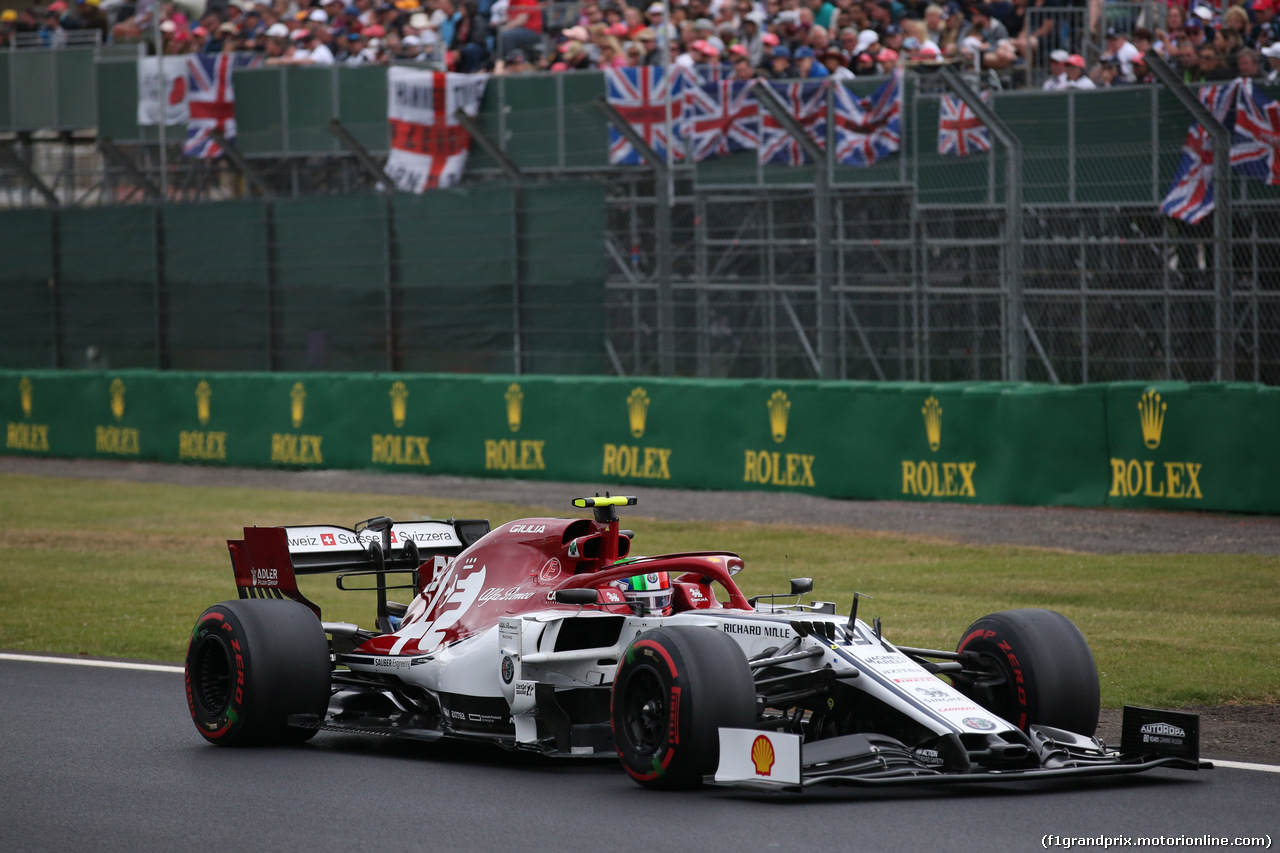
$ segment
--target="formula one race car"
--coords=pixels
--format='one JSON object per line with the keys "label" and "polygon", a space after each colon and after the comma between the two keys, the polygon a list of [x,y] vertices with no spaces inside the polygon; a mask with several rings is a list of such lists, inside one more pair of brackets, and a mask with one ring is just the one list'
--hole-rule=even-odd
{"label": "formula one race car", "polygon": [[[965,630],[955,652],[895,646],[855,613],[838,617],[833,602],[798,603],[813,582],[793,579],[790,593],[746,598],[733,579],[744,563],[734,553],[715,551],[629,557],[632,532],[620,529],[616,508],[636,504],[636,498],[610,496],[574,500],[595,518],[529,518],[490,529],[487,520],[397,522],[377,517],[349,529],[335,526],[245,528],[243,539],[228,542],[240,599],[210,606],[194,627],[185,661],[189,711],[201,736],[220,746],[302,742],[321,730],[432,740],[471,740],[553,756],[617,757],[635,782],[653,788],[686,788],[707,782],[796,791],[815,784],[881,785],[1010,780],[1131,773],[1159,767],[1199,769],[1197,716],[1127,707],[1118,751],[1093,738],[1099,714],[1099,678],[1089,646],[1071,621],[1048,610],[1013,610],[986,616]],[[334,572],[338,588],[377,591],[376,630],[320,620],[320,610],[299,592],[297,576]],[[408,605],[387,600],[392,590],[408,591]]]}

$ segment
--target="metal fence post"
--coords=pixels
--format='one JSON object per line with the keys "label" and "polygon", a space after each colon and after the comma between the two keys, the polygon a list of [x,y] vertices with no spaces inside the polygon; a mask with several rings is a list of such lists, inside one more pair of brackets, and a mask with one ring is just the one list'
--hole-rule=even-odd
{"label": "metal fence post", "polygon": [[836,352],[834,328],[835,308],[833,298],[834,264],[832,254],[831,173],[826,153],[808,134],[768,85],[759,85],[755,87],[757,100],[798,144],[815,165],[814,197],[815,211],[815,268],[817,280],[817,340],[816,344],[819,378],[833,378],[836,374]]}
{"label": "metal fence post", "polygon": [[166,275],[166,239],[163,214],[164,205],[163,200],[154,206],[152,220],[154,257],[153,297],[155,348],[155,368],[163,370],[170,368],[170,356],[168,344],[169,322],[169,311]]}
{"label": "metal fence post", "polygon": [[1232,274],[1232,226],[1233,220],[1232,175],[1230,167],[1231,133],[1177,76],[1156,52],[1150,50],[1145,57],[1148,67],[1158,79],[1211,135],[1214,142],[1214,199],[1213,224],[1214,256],[1213,277],[1215,297],[1214,314],[1215,381],[1234,381],[1234,300]]}
{"label": "metal fence post", "polygon": [[696,376],[703,378],[711,376],[710,339],[710,314],[709,299],[707,202],[704,195],[695,193],[694,202],[694,249],[695,255],[694,284],[696,338]]}
{"label": "metal fence post", "polygon": [[1005,241],[1007,261],[1003,266],[1002,294],[1004,304],[1002,314],[1004,338],[1003,368],[1004,378],[1009,381],[1025,381],[1025,341],[1023,326],[1026,321],[1023,302],[1023,248],[1021,167],[1022,157],[1021,141],[954,69],[945,66],[939,69],[939,75],[949,89],[966,104],[1006,148],[1005,227]]}
{"label": "metal fence post", "polygon": [[654,218],[657,289],[657,338],[659,375],[672,376],[675,372],[675,346],[672,272],[673,268],[671,210],[673,201],[672,188],[668,179],[670,170],[662,157],[634,130],[630,123],[601,95],[593,102],[614,127],[651,166],[654,177]]}
{"label": "metal fence post", "polygon": [[385,366],[388,371],[397,372],[401,366],[399,325],[400,283],[400,265],[399,236],[396,224],[394,204],[390,193],[382,196],[383,210],[383,238],[384,308]]}

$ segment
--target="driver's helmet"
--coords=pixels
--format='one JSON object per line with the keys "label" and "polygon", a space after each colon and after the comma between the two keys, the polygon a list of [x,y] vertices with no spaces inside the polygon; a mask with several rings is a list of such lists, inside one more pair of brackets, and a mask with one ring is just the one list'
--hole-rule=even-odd
{"label": "driver's helmet", "polygon": [[673,592],[668,572],[658,572],[639,575],[617,581],[613,584],[623,591],[625,598],[630,602],[640,602],[643,615],[664,616],[671,614]]}

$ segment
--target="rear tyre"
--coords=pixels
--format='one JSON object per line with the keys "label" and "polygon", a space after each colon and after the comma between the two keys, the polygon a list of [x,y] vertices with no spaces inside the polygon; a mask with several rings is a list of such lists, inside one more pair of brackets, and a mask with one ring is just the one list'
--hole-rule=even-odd
{"label": "rear tyre", "polygon": [[222,602],[207,609],[194,626],[186,657],[185,682],[189,711],[199,733],[211,743],[228,746],[274,745],[302,742],[315,735],[315,729],[289,727],[287,720],[291,714],[313,714],[322,720],[327,710],[331,683],[331,666],[327,638],[313,611],[295,601],[255,599]]}
{"label": "rear tyre", "polygon": [[754,683],[744,653],[735,641],[716,629],[688,626],[666,626],[642,634],[630,645],[616,675],[612,693],[611,720],[614,741],[622,766],[639,785],[657,789],[684,789],[698,786],[719,765],[719,727],[750,728],[756,720],[756,695]]}
{"label": "rear tyre", "polygon": [[1025,731],[1032,724],[1042,724],[1089,736],[1096,732],[1100,705],[1100,686],[1095,661],[1085,638],[1071,621],[1057,612],[1040,609],[1024,609],[999,612],[979,619],[966,630],[956,650],[982,654],[986,668],[1002,682],[987,686],[983,678],[957,676],[953,679],[958,690]]}

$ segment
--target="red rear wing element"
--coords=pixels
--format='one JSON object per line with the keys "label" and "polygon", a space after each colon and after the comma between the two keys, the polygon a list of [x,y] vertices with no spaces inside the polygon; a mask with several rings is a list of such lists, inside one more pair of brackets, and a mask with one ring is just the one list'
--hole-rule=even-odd
{"label": "red rear wing element", "polygon": [[243,598],[289,598],[305,604],[320,618],[320,608],[309,600],[298,590],[295,573],[288,547],[286,528],[280,527],[267,528],[245,528],[243,540],[227,540],[239,596]]}
{"label": "red rear wing element", "polygon": [[385,605],[385,573],[416,573],[421,565],[439,556],[453,557],[490,530],[487,520],[465,520],[397,522],[390,524],[389,530],[351,529],[329,525],[282,527],[245,527],[242,540],[227,540],[238,593],[241,598],[289,598],[307,606],[320,618],[320,608],[304,596],[298,588],[297,576],[313,574],[364,574],[376,576],[380,590],[380,611]]}

